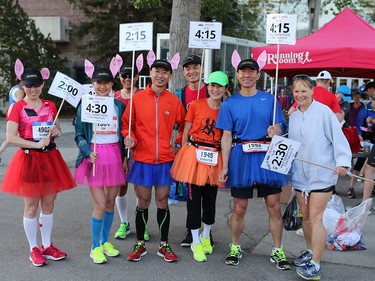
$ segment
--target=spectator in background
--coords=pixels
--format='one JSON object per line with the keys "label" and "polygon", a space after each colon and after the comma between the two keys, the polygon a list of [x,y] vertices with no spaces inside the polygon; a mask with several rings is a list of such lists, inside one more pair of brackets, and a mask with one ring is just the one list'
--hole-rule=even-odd
{"label": "spectator in background", "polygon": [[348,126],[349,128],[349,118],[350,106],[349,102],[351,99],[351,90],[348,86],[344,85],[342,85],[338,87],[335,95],[337,99],[343,114],[344,114],[344,122],[343,127],[347,128]]}
{"label": "spectator in background", "polygon": [[375,94],[375,83],[374,81],[372,82],[368,82],[365,87],[364,91],[366,92],[368,100],[369,99],[371,99]]}
{"label": "spectator in background", "polygon": [[289,109],[293,103],[293,99],[291,95],[287,93],[286,92],[285,88],[282,88],[280,91],[280,92],[277,97],[279,103],[282,110],[289,110]]}

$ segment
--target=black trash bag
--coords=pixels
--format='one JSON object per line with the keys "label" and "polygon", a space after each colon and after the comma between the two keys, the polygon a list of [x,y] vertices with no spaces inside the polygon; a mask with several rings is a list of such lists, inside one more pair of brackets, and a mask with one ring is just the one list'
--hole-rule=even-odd
{"label": "black trash bag", "polygon": [[283,225],[285,230],[290,231],[297,230],[301,228],[302,226],[302,213],[299,207],[299,205],[296,196],[294,195],[290,202],[288,204],[283,215]]}

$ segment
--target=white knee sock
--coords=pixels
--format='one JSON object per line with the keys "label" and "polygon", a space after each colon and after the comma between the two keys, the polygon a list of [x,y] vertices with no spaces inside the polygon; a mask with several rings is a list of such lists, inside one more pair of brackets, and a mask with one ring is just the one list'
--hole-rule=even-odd
{"label": "white knee sock", "polygon": [[203,224],[204,226],[202,236],[204,238],[208,238],[210,237],[210,233],[212,225]]}
{"label": "white knee sock", "polygon": [[24,229],[30,248],[30,252],[34,247],[38,247],[37,244],[36,238],[37,232],[37,222],[36,218],[29,218],[23,217],[23,221]]}
{"label": "white knee sock", "polygon": [[123,222],[124,222],[128,224],[127,205],[128,207],[128,197],[126,193],[125,195],[121,197],[117,196],[116,199],[116,203],[117,209],[122,223]]}
{"label": "white knee sock", "polygon": [[199,237],[199,228],[197,229],[191,229],[192,237],[193,239],[192,244],[199,244],[201,243]]}
{"label": "white knee sock", "polygon": [[39,226],[41,234],[42,240],[42,245],[46,248],[50,246],[51,242],[51,236],[53,224],[53,213],[47,215],[45,214],[40,213],[39,222]]}

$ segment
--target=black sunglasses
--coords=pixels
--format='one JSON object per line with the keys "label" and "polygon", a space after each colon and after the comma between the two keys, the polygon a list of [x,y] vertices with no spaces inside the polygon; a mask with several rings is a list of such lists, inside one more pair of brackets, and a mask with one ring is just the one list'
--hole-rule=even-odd
{"label": "black sunglasses", "polygon": [[298,74],[300,75],[296,75],[292,78],[292,82],[299,80],[303,80],[307,81],[312,84],[313,84],[313,82],[311,78],[307,75],[303,74]]}
{"label": "black sunglasses", "polygon": [[23,85],[27,88],[32,88],[33,87],[38,88],[43,84],[39,83],[38,84],[36,83],[31,83],[29,84],[25,84]]}
{"label": "black sunglasses", "polygon": [[[121,76],[123,79],[127,79],[127,78],[131,79],[131,74],[121,74]],[[135,75],[134,74],[134,76],[135,76]]]}

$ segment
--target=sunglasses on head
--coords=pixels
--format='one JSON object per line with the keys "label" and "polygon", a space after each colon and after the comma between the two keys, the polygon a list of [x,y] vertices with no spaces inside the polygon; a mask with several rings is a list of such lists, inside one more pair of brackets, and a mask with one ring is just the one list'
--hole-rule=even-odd
{"label": "sunglasses on head", "polygon": [[29,84],[25,84],[23,85],[27,88],[32,88],[33,87],[38,88],[43,84],[39,83],[31,83]]}
{"label": "sunglasses on head", "polygon": [[292,78],[292,82],[299,80],[303,80],[307,81],[312,84],[313,82],[309,76],[304,74],[300,74],[298,75],[297,75]]}

